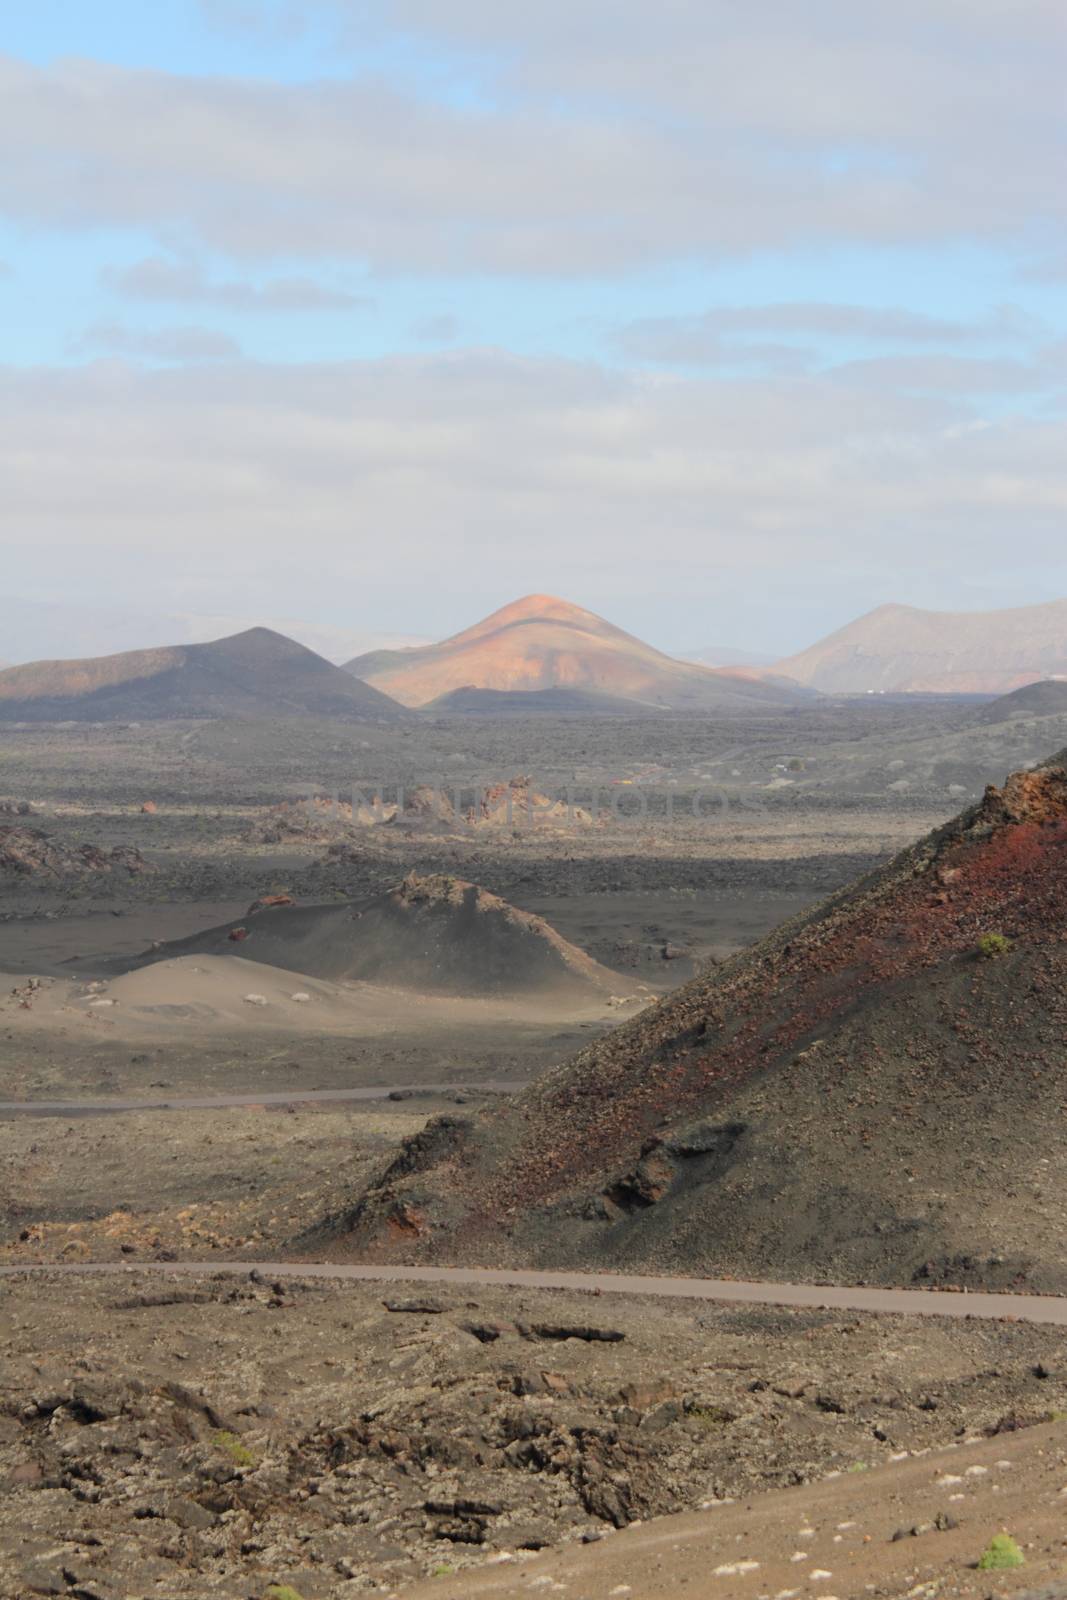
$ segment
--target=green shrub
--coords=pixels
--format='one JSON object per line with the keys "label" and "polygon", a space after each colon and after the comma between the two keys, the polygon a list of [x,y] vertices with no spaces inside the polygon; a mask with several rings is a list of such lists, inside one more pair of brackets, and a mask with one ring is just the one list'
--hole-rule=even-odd
{"label": "green shrub", "polygon": [[980,1558],[978,1564],[978,1569],[984,1571],[1010,1569],[1024,1565],[1024,1557],[1016,1541],[1007,1533],[1001,1533],[994,1536]]}
{"label": "green shrub", "polygon": [[978,941],[977,948],[979,955],[986,959],[995,959],[1010,952],[1012,948],[1012,941],[1001,933],[993,932],[982,935]]}
{"label": "green shrub", "polygon": [[[255,1456],[234,1433],[228,1430],[219,1430],[212,1435],[211,1441],[214,1446],[228,1456],[235,1466],[242,1468],[252,1468],[257,1464]],[[282,1596],[280,1600],[289,1600],[289,1596]]]}
{"label": "green shrub", "polygon": [[302,1596],[291,1586],[286,1584],[271,1584],[265,1592],[265,1600],[303,1600]]}
{"label": "green shrub", "polygon": [[687,1407],[685,1414],[688,1419],[700,1427],[709,1430],[731,1424],[737,1420],[737,1414],[728,1408],[714,1404],[697,1402]]}

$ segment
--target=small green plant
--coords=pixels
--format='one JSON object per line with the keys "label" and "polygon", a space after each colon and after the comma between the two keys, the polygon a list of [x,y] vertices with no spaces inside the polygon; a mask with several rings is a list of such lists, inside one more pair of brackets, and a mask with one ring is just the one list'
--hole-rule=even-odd
{"label": "small green plant", "polygon": [[696,1403],[686,1408],[686,1417],[699,1427],[710,1430],[731,1424],[737,1420],[736,1413],[725,1407],[708,1403]]}
{"label": "small green plant", "polygon": [[[240,1468],[252,1468],[257,1464],[255,1456],[234,1433],[228,1430],[218,1430],[212,1435],[211,1442],[218,1449],[227,1455],[234,1465]],[[282,1596],[280,1600],[288,1600],[294,1591],[289,1590],[289,1596]],[[276,1596],[271,1600],[277,1600]]]}
{"label": "small green plant", "polygon": [[450,1563],[441,1563],[433,1568],[430,1575],[435,1578],[448,1576],[454,1573],[455,1569]]}
{"label": "small green plant", "polygon": [[981,936],[978,941],[977,948],[979,955],[984,958],[992,960],[1009,953],[1012,948],[1012,941],[1003,934],[996,932],[991,932]]}
{"label": "small green plant", "polygon": [[980,1558],[978,1564],[978,1569],[983,1571],[1002,1570],[1020,1567],[1024,1564],[1023,1554],[1015,1540],[1005,1532],[994,1536]]}
{"label": "small green plant", "polygon": [[269,1586],[265,1592],[265,1600],[303,1600],[302,1596],[291,1586],[286,1584],[274,1584]]}

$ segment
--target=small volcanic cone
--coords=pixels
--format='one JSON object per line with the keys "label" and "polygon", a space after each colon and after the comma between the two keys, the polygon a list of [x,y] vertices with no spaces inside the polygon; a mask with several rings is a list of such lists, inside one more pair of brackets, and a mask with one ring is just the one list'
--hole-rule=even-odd
{"label": "small volcanic cone", "polygon": [[238,926],[226,925],[148,951],[135,965],[187,955],[232,955],[334,982],[360,981],[434,994],[479,996],[586,995],[591,999],[632,993],[634,986],[588,957],[537,916],[526,913],[470,882],[447,875],[410,876],[386,893],[337,905],[276,905],[255,911]]}

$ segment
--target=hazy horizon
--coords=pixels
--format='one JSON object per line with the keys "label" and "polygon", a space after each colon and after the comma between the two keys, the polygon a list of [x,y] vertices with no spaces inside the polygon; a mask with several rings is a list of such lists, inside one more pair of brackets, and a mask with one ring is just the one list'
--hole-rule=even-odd
{"label": "hazy horizon", "polygon": [[[4,654],[0,665],[19,664],[45,658],[72,659],[160,646],[207,642],[255,627],[265,627],[294,638],[338,665],[371,650],[414,648],[442,641],[482,620],[481,616],[463,616],[436,635],[403,633],[357,624],[344,627],[305,617],[135,610],[29,601],[18,595],[7,599],[13,610],[4,622]],[[713,665],[767,665],[803,650],[861,617],[862,613],[819,635],[803,636],[773,652],[747,649],[727,640],[682,641],[648,638],[643,641],[674,657],[700,659],[715,654]],[[521,597],[515,594],[491,609],[495,612]],[[1003,608],[989,606],[972,608],[971,615]],[[604,615],[594,603],[583,608]],[[606,615],[605,620],[618,624],[618,618]],[[579,606],[570,596],[558,596]]]}

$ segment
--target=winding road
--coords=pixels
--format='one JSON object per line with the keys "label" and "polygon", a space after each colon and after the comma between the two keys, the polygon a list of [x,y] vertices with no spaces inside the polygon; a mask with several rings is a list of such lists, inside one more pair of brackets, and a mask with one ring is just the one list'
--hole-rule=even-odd
{"label": "winding road", "polygon": [[572,1271],[463,1267],[426,1267],[290,1261],[183,1261],[128,1263],[7,1264],[0,1266],[0,1277],[47,1273],[67,1275],[152,1273],[166,1276],[201,1275],[245,1276],[254,1272],[264,1277],[473,1287],[481,1285],[585,1292],[600,1295],[647,1296],[738,1305],[754,1305],[961,1318],[997,1318],[1067,1327],[1067,1297],[757,1282]]}

